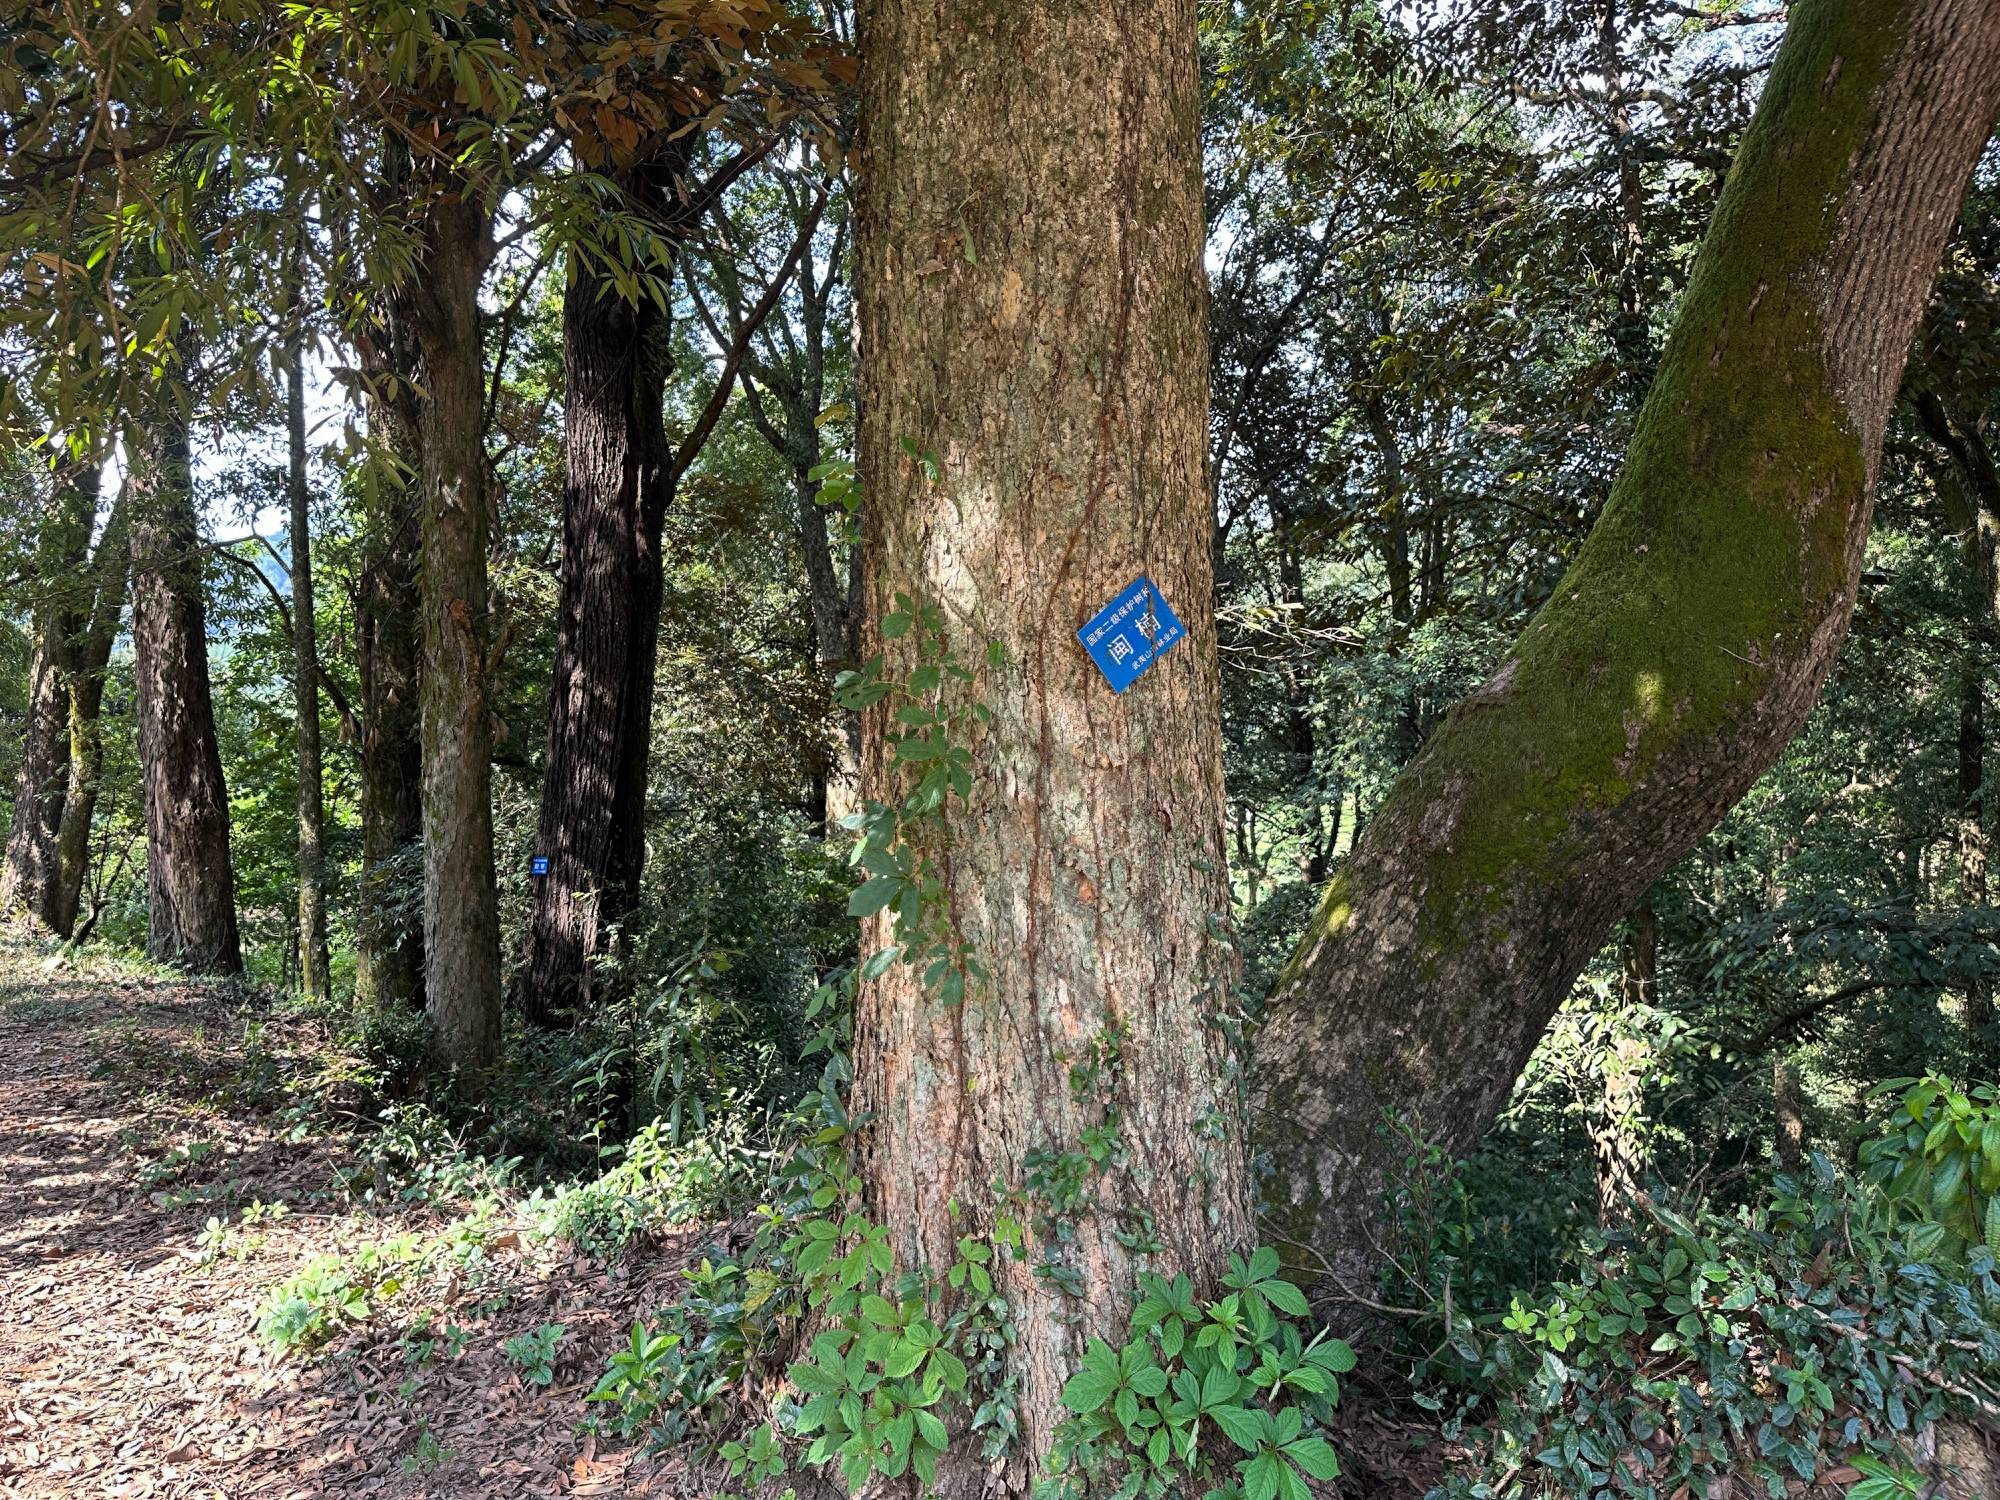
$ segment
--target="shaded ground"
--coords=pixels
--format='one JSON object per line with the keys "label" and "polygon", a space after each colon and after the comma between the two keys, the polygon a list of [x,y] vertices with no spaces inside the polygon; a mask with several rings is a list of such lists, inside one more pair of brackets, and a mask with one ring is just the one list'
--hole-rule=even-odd
{"label": "shaded ground", "polygon": [[[437,1324],[464,1330],[456,1356],[439,1345],[427,1361],[402,1299],[342,1333],[315,1361],[280,1355],[255,1329],[267,1290],[318,1256],[407,1232],[436,1233],[451,1215],[426,1205],[374,1212],[331,1190],[343,1148],[318,1135],[288,1141],[291,1124],[242,1066],[246,1024],[257,1021],[254,998],[226,988],[141,980],[108,968],[50,970],[37,950],[0,945],[0,1494],[11,1497],[468,1496],[711,1493],[702,1477],[580,1434],[586,1395],[636,1315],[673,1299],[680,1259],[673,1245],[636,1258],[626,1274],[501,1233],[479,1255],[476,1277],[452,1275],[423,1293]],[[548,1324],[565,1325],[548,1387],[527,1383],[502,1341]],[[253,1201],[288,1203],[286,1217],[244,1225],[239,1210]],[[284,1047],[315,1044],[295,1021],[284,1026]],[[240,1226],[202,1243],[210,1217]]]}
{"label": "shaded ground", "polygon": [[[51,952],[0,937],[0,1497],[154,1496],[212,1500],[264,1497],[713,1496],[727,1487],[719,1472],[589,1435],[587,1395],[635,1320],[678,1298],[682,1269],[713,1236],[702,1230],[647,1247],[616,1267],[522,1233],[517,1200],[468,1221],[465,1191],[373,1202],[339,1186],[366,1135],[342,1133],[338,1085],[303,1102],[286,1078],[338,1079],[348,1060],[309,1019],[269,1014],[267,998],[241,989],[143,977],[99,959],[57,965]],[[410,1262],[310,1354],[280,1352],[257,1328],[272,1289],[322,1259],[392,1245],[460,1245],[463,1253]],[[1336,1425],[1347,1496],[1411,1500],[1442,1479],[1456,1449],[1391,1418],[1398,1404],[1354,1390]],[[1958,1426],[1920,1444],[1936,1497],[2000,1500],[1991,1438]],[[504,1343],[558,1323],[563,1329],[546,1386],[530,1381]],[[1788,1500],[1833,1500],[1861,1476],[1842,1468],[1820,1486],[1789,1485]],[[1746,1500],[1764,1489],[1744,1480],[1705,1500]],[[286,1205],[282,1218],[243,1214],[257,1203]]]}

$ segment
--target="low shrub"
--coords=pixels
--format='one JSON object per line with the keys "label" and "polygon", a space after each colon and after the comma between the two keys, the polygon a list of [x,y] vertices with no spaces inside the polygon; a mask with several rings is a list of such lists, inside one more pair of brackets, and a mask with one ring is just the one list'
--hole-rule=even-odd
{"label": "low shrub", "polygon": [[[1816,1155],[1799,1177],[1779,1177],[1768,1203],[1735,1216],[1640,1205],[1631,1230],[1586,1235],[1571,1273],[1540,1295],[1516,1296],[1507,1309],[1452,1313],[1441,1352],[1427,1361],[1428,1404],[1446,1413],[1446,1432],[1480,1455],[1433,1493],[1437,1500],[1478,1500],[1503,1493],[1646,1497],[1702,1492],[1718,1478],[1754,1476],[1775,1497],[1793,1480],[1812,1481],[1861,1454],[1894,1460],[1918,1432],[1953,1412],[2000,1403],[2000,1292],[1992,1250],[1978,1243],[1958,1263],[1939,1259],[1935,1222]],[[1896,1473],[1877,1461],[1875,1478]]]}

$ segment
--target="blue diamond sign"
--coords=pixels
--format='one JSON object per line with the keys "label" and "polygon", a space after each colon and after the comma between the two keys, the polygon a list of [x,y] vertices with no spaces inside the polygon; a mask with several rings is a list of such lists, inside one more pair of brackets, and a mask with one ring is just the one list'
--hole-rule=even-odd
{"label": "blue diamond sign", "polygon": [[1184,626],[1148,578],[1142,575],[1099,611],[1078,633],[1079,638],[1115,693],[1123,693],[1185,634]]}

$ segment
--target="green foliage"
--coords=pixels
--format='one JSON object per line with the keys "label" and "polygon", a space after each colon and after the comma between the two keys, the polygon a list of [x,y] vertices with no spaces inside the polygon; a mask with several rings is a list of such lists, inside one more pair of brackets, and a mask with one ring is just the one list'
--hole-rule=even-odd
{"label": "green foliage", "polygon": [[1875,1191],[1816,1156],[1802,1179],[1779,1177],[1774,1199],[1733,1219],[1706,1209],[1646,1211],[1632,1231],[1586,1236],[1570,1275],[1539,1295],[1516,1295],[1508,1307],[1453,1313],[1449,1344],[1428,1366],[1435,1386],[1426,1403],[1448,1411],[1446,1434],[1476,1443],[1489,1457],[1443,1486],[1441,1497],[1491,1497],[1502,1476],[1530,1468],[1552,1492],[1577,1497],[1662,1495],[1686,1484],[1695,1494],[1724,1475],[1755,1476],[1776,1495],[1792,1480],[1811,1481],[1858,1452],[1888,1455],[1943,1415],[1990,1398],[1992,1373],[2000,1359],[2000,1290],[1991,1253],[1979,1246],[1960,1267],[1928,1258],[1937,1238]]}
{"label": "green foliage", "polygon": [[496,1219],[497,1205],[486,1200],[430,1237],[410,1231],[363,1245],[349,1255],[320,1255],[268,1292],[258,1311],[257,1332],[284,1353],[308,1353],[331,1341],[350,1325],[364,1322],[401,1295],[420,1293],[428,1282],[439,1277],[456,1289],[484,1286],[492,1277],[489,1249],[500,1232]]}
{"label": "green foliage", "polygon": [[[967,745],[976,727],[990,722],[990,711],[971,693],[943,691],[947,683],[970,686],[977,675],[953,650],[943,609],[899,593],[878,626],[885,640],[911,639],[907,652],[915,661],[905,679],[890,679],[881,656],[836,679],[836,696],[843,707],[858,714],[894,695],[897,700],[884,731],[891,770],[907,773],[908,789],[898,804],[872,802],[844,822],[859,835],[851,859],[865,877],[848,898],[848,916],[865,920],[887,910],[892,915],[891,942],[867,957],[859,977],[875,979],[899,961],[918,967],[925,988],[946,1004],[961,1003],[969,985],[984,981],[985,971],[950,923],[932,840],[926,837],[949,798],[970,796],[973,760]],[[989,645],[988,660],[998,664],[998,647]]]}
{"label": "green foliage", "polygon": [[666,1226],[717,1217],[746,1196],[759,1181],[756,1156],[745,1140],[743,1117],[732,1114],[675,1145],[664,1121],[645,1126],[623,1146],[610,1150],[617,1162],[596,1178],[549,1188],[536,1187],[523,1209],[537,1235],[566,1240],[599,1259],[617,1259],[645,1233]]}
{"label": "green foliage", "polygon": [[431,1475],[455,1456],[453,1450],[442,1447],[427,1423],[420,1428],[414,1441],[412,1451],[399,1460],[399,1467],[406,1473],[421,1476]]}
{"label": "green foliage", "polygon": [[1962,1256],[1976,1247],[2000,1257],[2000,1092],[1987,1083],[1961,1088],[1945,1077],[1891,1080],[1874,1091],[1877,1097],[1900,1093],[1895,1113],[1882,1136],[1863,1146],[1860,1157],[1869,1178],[1915,1219],[1923,1253]]}
{"label": "green foliage", "polygon": [[504,1341],[503,1349],[507,1357],[520,1371],[524,1380],[535,1386],[549,1386],[553,1381],[556,1349],[566,1331],[565,1324],[542,1324],[532,1331],[513,1336]]}
{"label": "green foliage", "polygon": [[[1128,1343],[1117,1350],[1094,1338],[1062,1397],[1073,1416],[1060,1425],[1051,1451],[1050,1474],[1036,1489],[1045,1500],[1077,1500],[1091,1495],[1165,1496],[1186,1494],[1207,1485],[1210,1497],[1305,1500],[1307,1479],[1330,1480],[1340,1472],[1333,1448],[1305,1424],[1326,1421],[1338,1396],[1338,1378],[1356,1365],[1352,1349],[1322,1333],[1306,1339],[1292,1320],[1308,1317],[1307,1303],[1298,1288],[1280,1278],[1278,1252],[1262,1247],[1247,1259],[1231,1254],[1220,1298],[1199,1303],[1189,1277],[1142,1276]],[[1204,1422],[1227,1438],[1236,1453],[1232,1468],[1204,1438]]]}

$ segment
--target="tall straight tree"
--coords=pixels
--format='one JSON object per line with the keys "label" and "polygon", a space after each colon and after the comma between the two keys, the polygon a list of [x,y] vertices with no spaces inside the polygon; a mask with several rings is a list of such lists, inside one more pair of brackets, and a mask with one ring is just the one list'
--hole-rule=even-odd
{"label": "tall straight tree", "polygon": [[[626,296],[578,255],[564,298],[566,471],[561,593],[537,852],[548,859],[547,874],[535,882],[526,953],[515,993],[525,1016],[543,1025],[559,1022],[592,992],[594,967],[636,901],[645,853],[645,802],[663,586],[662,528],[671,499],[723,412],[749,339],[808,246],[826,198],[821,193],[771,286],[735,332],[710,399],[679,443],[670,442],[663,421],[665,383],[672,371],[670,310],[642,293]],[[658,146],[610,176],[628,208],[656,226],[667,278],[705,208],[761,151],[742,151],[698,186],[685,183],[694,137],[669,135]]]}
{"label": "tall straight tree", "polygon": [[[537,852],[549,860],[547,875],[536,881],[516,999],[531,1021],[552,1025],[591,993],[593,965],[636,898],[645,850],[644,805],[663,580],[660,546],[675,457],[663,421],[664,387],[671,370],[672,321],[668,308],[645,294],[627,296],[574,251],[564,300],[565,460],[561,594]],[[610,176],[631,211],[666,228],[695,139],[689,132]],[[672,235],[685,234],[685,221],[676,213]]]}
{"label": "tall straight tree", "polygon": [[478,291],[493,252],[490,214],[472,184],[441,162],[434,162],[419,225],[422,250],[408,290],[420,360],[419,446],[421,453],[421,708],[426,1010],[440,1055],[456,1068],[474,1075],[497,1060],[500,1041],[499,941],[491,808],[491,734],[486,677],[489,602],[487,585],[488,503],[484,441],[484,368]]}
{"label": "tall straight tree", "polygon": [[[854,1102],[866,1199],[903,1269],[949,1264],[957,1235],[991,1230],[1005,1194],[1026,1193],[1037,1153],[1080,1153],[1086,1131],[1111,1130],[1126,1149],[1081,1183],[1060,1235],[1033,1227],[1029,1259],[1002,1263],[995,1279],[1012,1310],[1022,1433],[1013,1480],[1035,1473],[1062,1412],[1060,1391],[1093,1336],[1122,1341],[1140,1268],[1188,1273],[1204,1292],[1252,1229],[1233,1058],[1217,1022],[1233,978],[1232,952],[1214,929],[1226,909],[1219,702],[1205,454],[1208,386],[1195,8],[1191,0],[1138,0],[1122,5],[885,0],[864,9],[857,283],[868,641],[893,680],[916,668],[905,600],[943,613],[953,652],[977,679],[944,678],[925,700],[948,714],[981,703],[991,719],[973,733],[971,794],[908,832],[943,884],[936,912],[984,971],[955,1002],[926,987],[920,966],[900,964],[862,986],[856,1018]],[[1077,629],[1142,574],[1186,617],[1188,634],[1124,695],[1114,694],[1078,642]],[[863,795],[885,805],[907,792],[907,771],[885,747],[894,698],[872,708],[864,731]],[[938,1477],[941,1494],[986,1493],[985,1465],[954,1456]],[[1145,1255],[1130,1224],[1145,1223],[1159,1244]],[[887,943],[884,913],[867,946]]]}
{"label": "tall straight tree", "polygon": [[0,865],[0,916],[20,911],[36,925],[54,932],[60,882],[60,829],[70,780],[69,685],[74,655],[90,600],[78,598],[77,577],[85,561],[98,504],[100,471],[94,460],[64,462],[57,471],[37,545],[34,570],[37,598],[31,621],[26,710],[12,816]]}
{"label": "tall straight tree", "polygon": [[297,952],[300,993],[324,1000],[330,991],[323,840],[324,808],[319,712],[318,664],[307,446],[303,264],[303,225],[288,290],[291,329],[285,355],[290,565],[294,656],[294,693],[297,782]]}
{"label": "tall straight tree", "polygon": [[[230,850],[229,809],[214,719],[208,663],[200,538],[192,485],[188,413],[174,381],[161,380],[143,422],[128,429],[132,617],[140,756],[144,783],[150,957],[196,972],[232,974],[242,969]],[[189,369],[189,340],[181,340],[180,369]]]}
{"label": "tall straight tree", "polygon": [[407,289],[394,287],[373,300],[369,322],[356,338],[366,385],[370,454],[364,505],[363,567],[356,594],[357,654],[362,699],[360,728],[362,873],[357,896],[355,992],[358,1004],[373,1008],[422,1006],[424,993],[422,902],[410,899],[405,888],[422,862],[420,699],[421,624],[418,573],[422,473],[414,318]]}
{"label": "tall straight tree", "polygon": [[1801,0],[1733,167],[1611,498],[1571,569],[1489,681],[1452,712],[1399,781],[1327,891],[1297,955],[1276,988],[1254,1075],[1261,1146],[1274,1164],[1275,1218],[1350,1290],[1365,1292],[1374,1257],[1376,1205],[1403,1146],[1380,1128],[1387,1112],[1459,1152],[1491,1123],[1555,1009],[1615,923],[1776,758],[1811,709],[1844,637],[1856,595],[1886,420],[1943,243],[2000,105],[2000,0]]}

